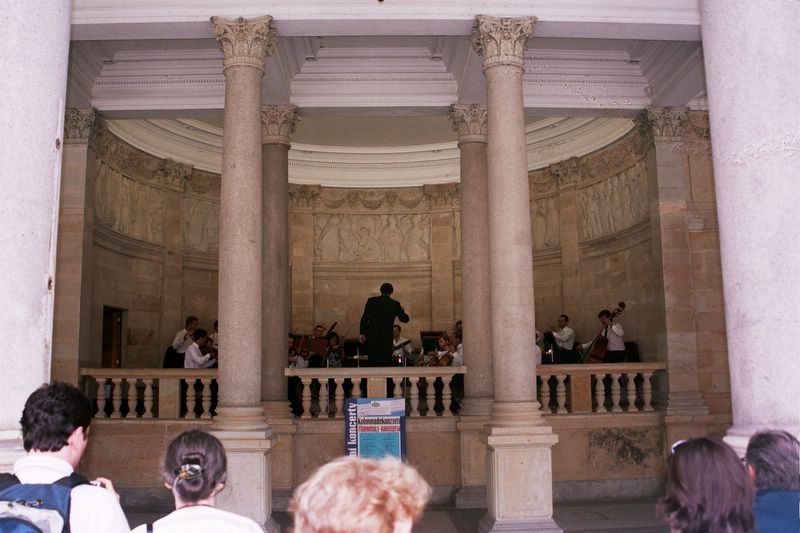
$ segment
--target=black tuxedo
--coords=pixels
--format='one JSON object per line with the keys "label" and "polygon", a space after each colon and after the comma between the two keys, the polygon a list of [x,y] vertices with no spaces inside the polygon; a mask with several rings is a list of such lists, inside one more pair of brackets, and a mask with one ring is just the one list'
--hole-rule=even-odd
{"label": "black tuxedo", "polygon": [[391,365],[393,348],[392,339],[392,332],[395,316],[403,323],[409,322],[409,317],[404,311],[400,303],[393,299],[388,295],[383,294],[379,296],[368,298],[360,322],[360,334],[366,336],[367,348],[370,361],[380,366],[387,366]]}

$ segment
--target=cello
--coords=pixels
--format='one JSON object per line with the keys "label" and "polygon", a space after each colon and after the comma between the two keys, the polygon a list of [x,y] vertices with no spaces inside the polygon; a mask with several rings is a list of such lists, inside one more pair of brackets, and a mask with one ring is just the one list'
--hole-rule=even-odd
{"label": "cello", "polygon": [[[608,345],[608,339],[603,334],[605,330],[604,326],[596,335],[581,357],[581,362],[588,362],[602,363],[606,353]],[[623,312],[626,306],[625,301],[619,301],[617,306],[611,313],[610,317],[612,320]]]}

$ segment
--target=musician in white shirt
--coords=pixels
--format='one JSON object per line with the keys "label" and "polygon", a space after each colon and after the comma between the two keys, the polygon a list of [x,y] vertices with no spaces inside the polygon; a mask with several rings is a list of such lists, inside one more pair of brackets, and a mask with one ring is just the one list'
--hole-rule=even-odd
{"label": "musician in white shirt", "polygon": [[556,328],[551,327],[549,330],[553,335],[559,348],[566,350],[572,350],[575,340],[575,333],[569,326],[569,317],[563,313],[558,319],[558,327]]}
{"label": "musician in white shirt", "polygon": [[[625,351],[624,334],[624,330],[620,323],[614,323],[611,310],[605,309],[598,313],[598,318],[603,327],[599,334],[608,340],[607,348],[602,362],[613,363],[625,362],[626,356]],[[584,350],[589,347],[592,343],[586,343],[581,345]]]}
{"label": "musician in white shirt", "polygon": [[412,353],[410,342],[405,338],[400,335],[402,329],[400,325],[395,324],[393,327],[393,335],[392,340],[393,348],[392,357],[394,361],[402,363],[404,357],[407,362]]}

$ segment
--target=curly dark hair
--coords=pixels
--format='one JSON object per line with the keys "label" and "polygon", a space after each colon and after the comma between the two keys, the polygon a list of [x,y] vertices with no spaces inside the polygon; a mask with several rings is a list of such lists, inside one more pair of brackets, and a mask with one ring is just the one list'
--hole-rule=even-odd
{"label": "curly dark hair", "polygon": [[755,521],[753,511],[755,488],[744,466],[732,448],[717,439],[699,438],[687,441],[677,446],[670,460],[668,490],[659,507],[661,512],[669,521],[672,531],[684,533],[753,533]]}
{"label": "curly dark hair", "polygon": [[51,384],[45,384],[30,395],[25,404],[20,422],[22,429],[24,447],[26,451],[58,451],[67,444],[68,439],[78,426],[87,429],[91,422],[93,414],[93,409],[89,400],[79,389],[67,383],[55,382]]}

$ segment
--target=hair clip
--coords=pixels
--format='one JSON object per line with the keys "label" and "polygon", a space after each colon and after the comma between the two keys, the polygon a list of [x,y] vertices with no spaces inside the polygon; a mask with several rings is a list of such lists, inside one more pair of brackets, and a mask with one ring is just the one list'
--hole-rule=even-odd
{"label": "hair clip", "polygon": [[190,480],[198,477],[202,474],[203,470],[202,466],[198,464],[191,463],[189,464],[184,464],[179,467],[175,469],[174,473],[179,479],[184,480]]}

